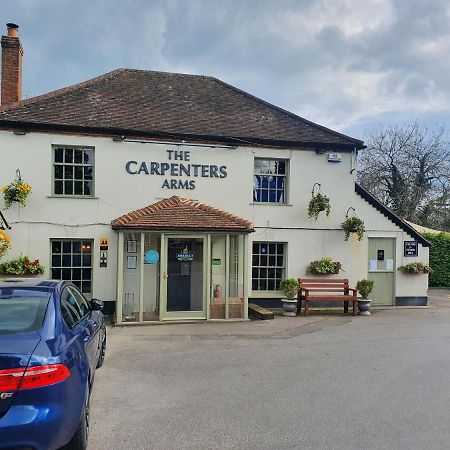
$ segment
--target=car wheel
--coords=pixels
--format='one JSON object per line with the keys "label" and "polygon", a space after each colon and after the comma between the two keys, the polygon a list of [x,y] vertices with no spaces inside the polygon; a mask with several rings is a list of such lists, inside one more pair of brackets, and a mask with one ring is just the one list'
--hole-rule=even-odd
{"label": "car wheel", "polygon": [[101,368],[104,362],[106,351],[106,335],[105,335],[101,348],[99,357],[96,368]]}
{"label": "car wheel", "polygon": [[74,435],[68,444],[61,449],[63,450],[86,450],[87,446],[89,431],[89,394],[88,392],[86,403],[83,409],[79,425]]}

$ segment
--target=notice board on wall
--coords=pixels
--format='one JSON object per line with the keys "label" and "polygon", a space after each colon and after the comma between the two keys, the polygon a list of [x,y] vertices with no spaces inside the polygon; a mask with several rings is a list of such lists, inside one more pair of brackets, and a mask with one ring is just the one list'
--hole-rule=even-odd
{"label": "notice board on wall", "polygon": [[413,257],[418,256],[418,242],[416,241],[404,241],[404,256],[408,257]]}

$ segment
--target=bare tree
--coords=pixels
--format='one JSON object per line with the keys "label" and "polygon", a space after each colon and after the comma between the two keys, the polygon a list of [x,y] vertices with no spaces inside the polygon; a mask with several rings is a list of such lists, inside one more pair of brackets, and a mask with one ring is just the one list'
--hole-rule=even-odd
{"label": "bare tree", "polygon": [[381,126],[371,131],[366,139],[367,149],[361,152],[358,159],[359,167],[358,179],[361,184],[381,201],[403,218],[425,226],[446,229],[450,229],[450,143],[444,126],[431,130],[421,127],[416,123],[400,126]]}

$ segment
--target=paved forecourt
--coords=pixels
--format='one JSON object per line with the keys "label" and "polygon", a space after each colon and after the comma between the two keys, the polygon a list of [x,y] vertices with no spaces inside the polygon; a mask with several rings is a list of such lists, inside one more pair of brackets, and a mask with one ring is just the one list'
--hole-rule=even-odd
{"label": "paved forecourt", "polygon": [[449,291],[430,291],[431,306],[425,309],[379,309],[370,317],[354,317],[337,314],[315,315],[245,323],[194,324],[117,328],[109,329],[108,352],[104,367],[97,372],[92,402],[90,449],[295,449],[450,449],[450,429],[447,424],[450,411],[450,387],[448,381],[450,370],[450,308]]}

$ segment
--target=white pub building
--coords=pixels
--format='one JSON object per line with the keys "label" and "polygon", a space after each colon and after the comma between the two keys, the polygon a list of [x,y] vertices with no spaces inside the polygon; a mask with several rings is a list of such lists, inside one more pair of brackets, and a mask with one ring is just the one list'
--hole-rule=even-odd
{"label": "white pub building", "polygon": [[[364,150],[363,142],[331,130],[275,106],[212,77],[125,69],[119,69],[88,81],[33,98],[21,100],[22,50],[16,25],[8,23],[8,36],[2,36],[2,64],[0,126],[0,187],[11,183],[18,174],[33,188],[25,207],[14,204],[7,210],[1,198],[2,224],[11,238],[12,247],[0,262],[23,255],[39,259],[46,267],[43,278],[70,279],[88,298],[95,297],[107,302],[107,312],[116,314],[117,323],[180,320],[246,319],[248,301],[268,306],[280,306],[279,286],[281,279],[306,277],[309,262],[327,256],[341,263],[343,272],[332,277],[348,278],[352,287],[363,277],[375,280],[373,302],[377,305],[427,305],[427,276],[411,276],[396,270],[401,265],[416,261],[428,262],[428,242],[356,183],[357,153]],[[330,199],[331,214],[321,213],[316,221],[307,215],[312,193],[319,191]],[[341,225],[349,215],[363,219],[366,229],[361,241],[353,233],[346,242]]]}

